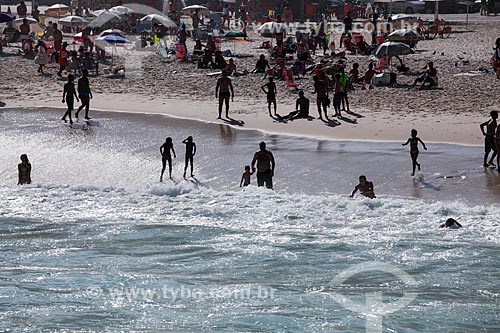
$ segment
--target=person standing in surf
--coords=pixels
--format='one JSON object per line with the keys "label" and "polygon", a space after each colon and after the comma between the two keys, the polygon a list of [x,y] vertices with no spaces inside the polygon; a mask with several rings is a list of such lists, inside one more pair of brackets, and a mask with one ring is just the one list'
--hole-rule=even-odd
{"label": "person standing in surf", "polygon": [[88,116],[90,100],[91,99],[93,98],[92,93],[90,89],[88,77],[88,70],[83,68],[82,72],[82,76],[78,81],[78,94],[82,103],[80,107],[78,109],[75,115],[76,118],[78,118],[79,113],[84,107],[85,109],[85,117],[86,121],[92,119]]}
{"label": "person standing in surf", "polygon": [[71,116],[71,112],[74,108],[74,99],[75,97],[78,103],[80,101],[79,100],[75,90],[74,83],[74,77],[71,73],[68,76],[68,81],[64,86],[62,103],[66,103],[68,107],[68,109],[62,118],[63,122],[67,122],[66,117],[67,116],[69,116],[70,125],[74,124],[73,123]]}
{"label": "person standing in surf", "polygon": [[274,82],[273,77],[269,77],[269,82],[261,87],[261,90],[266,93],[268,106],[269,116],[272,117],[271,109],[271,105],[275,106],[274,107],[274,115],[277,116],[277,109],[276,98],[277,92],[276,85]]}
{"label": "person standing in surf", "polygon": [[20,157],[21,161],[22,162],[18,164],[18,185],[30,184],[31,182],[31,165],[26,154],[22,154]]}
{"label": "person standing in surf", "polygon": [[[497,123],[498,113],[497,111],[491,111],[490,114],[491,119],[481,124],[480,128],[485,138],[485,152],[483,162],[484,167],[494,166],[493,160],[497,154],[497,149],[495,139],[495,135],[497,127]],[[491,150],[493,153],[488,163],[488,156]],[[484,130],[486,126],[486,131]]]}
{"label": "person standing in surf", "polygon": [[244,170],[245,170],[242,176],[240,183],[240,187],[245,186],[243,187],[247,187],[251,182],[251,175],[253,175],[254,171],[252,172],[250,171],[251,169],[249,165],[247,165]]}
{"label": "person standing in surf", "polygon": [[216,87],[216,96],[219,100],[219,115],[217,119],[222,119],[221,114],[222,116],[222,109],[224,102],[226,107],[226,118],[229,118],[229,98],[231,97],[232,101],[234,101],[234,91],[231,79],[227,75],[227,73],[224,69],[222,72],[222,76],[218,79]]}
{"label": "person standing in surf", "polygon": [[425,150],[428,150],[427,149],[423,141],[418,137],[417,136],[417,130],[413,129],[411,131],[411,137],[404,143],[401,145],[404,146],[410,144],[410,153],[412,161],[412,165],[413,169],[412,176],[414,176],[416,167],[418,167],[418,171],[420,171],[421,167],[417,160],[419,154],[418,143],[420,142]]}
{"label": "person standing in surf", "polygon": [[185,162],[184,174],[183,177],[186,178],[186,173],[188,168],[188,164],[190,164],[191,170],[191,177],[194,177],[193,170],[193,157],[195,156],[196,152],[196,145],[194,141],[193,143],[193,138],[194,137],[190,136],[182,142],[186,145]]}
{"label": "person standing in surf", "polygon": [[160,178],[160,182],[162,182],[165,169],[166,169],[166,164],[168,161],[169,169],[169,179],[172,179],[172,159],[170,151],[171,151],[175,159],[176,157],[175,151],[174,149],[172,139],[171,137],[167,137],[165,142],[160,148],[160,152],[162,156],[162,165],[163,165]]}
{"label": "person standing in surf", "polygon": [[273,154],[270,151],[266,150],[266,146],[265,142],[261,142],[259,146],[261,150],[255,153],[251,164],[253,173],[256,169],[254,164],[257,164],[257,182],[259,187],[261,187],[265,184],[268,189],[273,189],[273,183],[272,179],[274,175],[275,167],[275,162]]}

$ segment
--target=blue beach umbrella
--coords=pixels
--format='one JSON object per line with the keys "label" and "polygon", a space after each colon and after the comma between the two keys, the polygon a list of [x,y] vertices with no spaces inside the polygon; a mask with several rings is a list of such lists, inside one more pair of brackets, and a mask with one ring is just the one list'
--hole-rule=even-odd
{"label": "blue beach umbrella", "polygon": [[103,43],[102,42],[114,44],[128,44],[132,42],[127,39],[118,35],[112,34],[110,35],[108,35],[101,37],[98,38],[94,41]]}
{"label": "blue beach umbrella", "polygon": [[0,23],[4,23],[13,21],[15,18],[15,16],[11,14],[8,13],[0,12]]}

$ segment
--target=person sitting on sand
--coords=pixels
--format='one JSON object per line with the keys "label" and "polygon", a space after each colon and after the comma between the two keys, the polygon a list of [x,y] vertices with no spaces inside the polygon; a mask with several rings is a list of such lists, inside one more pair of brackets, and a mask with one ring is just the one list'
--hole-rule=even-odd
{"label": "person sitting on sand", "polygon": [[191,177],[194,177],[193,170],[193,159],[196,153],[196,145],[194,141],[192,136],[189,136],[188,138],[182,141],[186,146],[185,161],[185,165],[183,177],[186,178],[186,173],[188,166],[188,164],[190,164],[191,170]]}
{"label": "person sitting on sand", "polygon": [[351,84],[355,83],[359,83],[360,78],[359,77],[359,64],[357,63],[353,63],[352,68],[349,72],[349,79]]}
{"label": "person sitting on sand", "polygon": [[439,228],[445,228],[454,229],[458,229],[462,227],[462,226],[459,222],[452,218],[448,218],[445,223],[440,225]]}
{"label": "person sitting on sand", "polygon": [[18,164],[18,185],[30,184],[31,182],[31,165],[29,162],[28,157],[25,153],[20,156],[21,161],[22,162]]}
{"label": "person sitting on sand", "polygon": [[265,74],[268,69],[270,69],[270,66],[268,61],[265,57],[265,55],[261,54],[258,61],[256,63],[255,68],[253,71],[253,73],[261,73]]}
{"label": "person sitting on sand", "polygon": [[224,70],[227,66],[227,64],[223,56],[221,51],[217,50],[215,53],[214,61],[212,64],[212,68],[215,69],[219,69]]}
{"label": "person sitting on sand", "polygon": [[288,120],[291,120],[303,118],[308,118],[309,116],[309,109],[310,103],[309,99],[305,97],[304,93],[301,89],[299,92],[299,97],[296,101],[296,111],[290,112],[287,116],[283,117]]}
{"label": "person sitting on sand", "polygon": [[418,167],[419,172],[421,169],[421,167],[417,160],[419,154],[418,143],[420,142],[425,150],[428,150],[427,149],[423,141],[418,137],[417,136],[417,130],[413,129],[411,131],[411,137],[404,143],[401,145],[404,146],[410,144],[410,155],[411,155],[413,171],[411,175],[414,176],[416,167]]}
{"label": "person sitting on sand", "polygon": [[251,182],[251,175],[253,175],[255,171],[250,171],[251,169],[249,165],[247,165],[246,167],[245,165],[245,170],[242,176],[240,183],[240,187],[245,186],[243,187],[247,187]]}
{"label": "person sitting on sand", "polygon": [[168,161],[169,169],[169,178],[172,179],[172,162],[171,151],[173,154],[174,158],[176,158],[176,156],[171,137],[167,137],[165,142],[160,148],[160,152],[162,156],[162,169],[160,178],[160,182],[162,182],[165,169],[166,169],[166,164]]}
{"label": "person sitting on sand", "polygon": [[231,57],[228,62],[226,68],[225,66],[225,70],[228,76],[237,76],[236,64],[235,64],[233,59]]}
{"label": "person sitting on sand", "polygon": [[71,112],[74,108],[74,99],[75,97],[78,103],[79,101],[74,85],[74,77],[71,73],[68,76],[68,81],[64,86],[62,103],[66,103],[68,108],[62,119],[66,124],[67,121],[65,116],[69,116],[70,125],[74,124],[73,123],[71,116]]}
{"label": "person sitting on sand", "polygon": [[371,61],[368,66],[368,69],[362,77],[360,77],[358,82],[361,83],[371,84],[373,78],[377,73],[374,69],[374,65]]}
{"label": "person sitting on sand", "polygon": [[355,196],[353,195],[359,190],[362,195],[371,199],[376,198],[376,197],[374,193],[374,187],[372,182],[371,181],[367,181],[366,176],[362,175],[359,178],[359,184],[355,186],[354,190],[353,191],[350,196],[351,198]]}
{"label": "person sitting on sand", "polygon": [[195,42],[195,44],[193,50],[193,55],[198,56],[202,56],[204,54],[203,47],[203,46],[200,40],[198,38]]}
{"label": "person sitting on sand", "polygon": [[430,61],[427,65],[425,73],[416,79],[413,84],[410,88],[411,88],[415,87],[417,83],[422,83],[419,89],[422,90],[426,88],[430,88],[438,86],[437,70],[435,69],[432,61]]}
{"label": "person sitting on sand", "polygon": [[229,112],[229,98],[231,97],[232,100],[234,100],[234,91],[233,86],[231,80],[227,75],[226,70],[222,71],[222,76],[218,79],[216,87],[216,96],[219,100],[219,115],[217,119],[222,119],[221,114],[222,116],[222,109],[224,102],[226,107],[226,118],[229,118],[228,114]]}
{"label": "person sitting on sand", "polygon": [[269,116],[272,117],[271,110],[271,105],[275,106],[274,107],[274,115],[277,116],[277,106],[276,101],[277,89],[273,77],[269,77],[268,82],[268,83],[262,86],[261,90],[266,93],[267,97],[268,106]]}
{"label": "person sitting on sand", "polygon": [[[493,161],[498,152],[496,144],[495,135],[497,130],[497,126],[498,112],[496,111],[491,111],[490,114],[491,119],[481,124],[480,127],[482,133],[485,138],[485,151],[483,163],[484,167],[494,166]],[[489,162],[487,162],[490,151],[494,151]],[[484,130],[486,126],[486,131]]]}

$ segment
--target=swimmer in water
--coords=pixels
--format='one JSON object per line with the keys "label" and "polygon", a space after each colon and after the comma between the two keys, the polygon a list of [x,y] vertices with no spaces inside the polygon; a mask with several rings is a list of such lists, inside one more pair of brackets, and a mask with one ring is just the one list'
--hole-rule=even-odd
{"label": "swimmer in water", "polygon": [[165,142],[160,148],[160,152],[162,156],[162,163],[163,165],[161,173],[160,182],[164,181],[163,180],[163,175],[166,168],[166,164],[168,161],[169,169],[169,178],[172,179],[172,159],[170,151],[172,151],[174,158],[176,158],[176,156],[175,151],[173,147],[172,138],[168,137]]}
{"label": "swimmer in water", "polygon": [[359,190],[361,194],[371,199],[376,198],[375,193],[374,195],[373,183],[369,181],[367,181],[366,176],[362,175],[359,178],[359,184],[355,186],[355,187],[350,197],[354,197],[354,194]]}
{"label": "swimmer in water", "polygon": [[22,154],[20,157],[21,161],[22,162],[18,164],[18,185],[30,184],[31,182],[31,165],[26,154]]}
{"label": "swimmer in water", "polygon": [[411,136],[407,141],[407,142],[402,144],[402,146],[406,146],[406,145],[410,144],[410,153],[412,161],[412,165],[413,169],[412,176],[414,176],[416,167],[418,167],[419,172],[421,168],[421,167],[417,160],[419,154],[418,143],[420,142],[425,150],[428,150],[427,149],[423,141],[418,137],[417,136],[417,130],[413,129],[411,131]]}
{"label": "swimmer in water", "polygon": [[459,222],[452,218],[449,218],[445,223],[440,225],[439,227],[441,228],[458,229],[462,227],[462,226]]}
{"label": "swimmer in water", "polygon": [[240,183],[240,187],[245,186],[243,187],[248,187],[246,186],[250,185],[251,179],[251,175],[255,174],[249,170],[251,169],[249,165],[248,165],[246,166],[245,167],[245,171],[242,176]]}

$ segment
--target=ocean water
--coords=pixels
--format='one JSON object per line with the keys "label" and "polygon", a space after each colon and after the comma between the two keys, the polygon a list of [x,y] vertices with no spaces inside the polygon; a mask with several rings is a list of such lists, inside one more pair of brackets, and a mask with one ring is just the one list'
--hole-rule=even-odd
{"label": "ocean water", "polygon": [[[496,171],[481,169],[482,148],[428,143],[429,151],[421,154],[422,173],[414,179],[409,176],[409,153],[397,143],[339,142],[281,136],[150,115],[99,113],[88,130],[77,124],[75,130],[57,122],[61,112],[34,110],[0,111],[0,263],[0,332],[59,332],[366,332],[366,323],[380,318],[378,332],[500,332],[500,293],[498,181]],[[238,187],[239,177],[262,139],[276,155],[277,165],[275,192],[251,186],[244,191]],[[172,136],[178,157],[174,162],[174,182],[158,183],[161,164],[158,148],[167,136]],[[195,179],[182,181],[182,139],[192,134],[200,150],[195,158]],[[373,200],[347,197],[361,172],[374,181],[378,198]],[[16,167],[20,153],[27,153],[33,165],[33,185],[16,187]],[[416,298],[393,313],[380,314],[385,307],[376,302],[393,302],[411,292]],[[437,227],[449,217],[457,218],[465,228],[446,231]],[[341,304],[339,294],[349,298],[363,309],[348,309]],[[386,265],[361,267],[376,262]],[[354,269],[352,277],[341,275]],[[332,282],[342,276],[341,284]]]}

